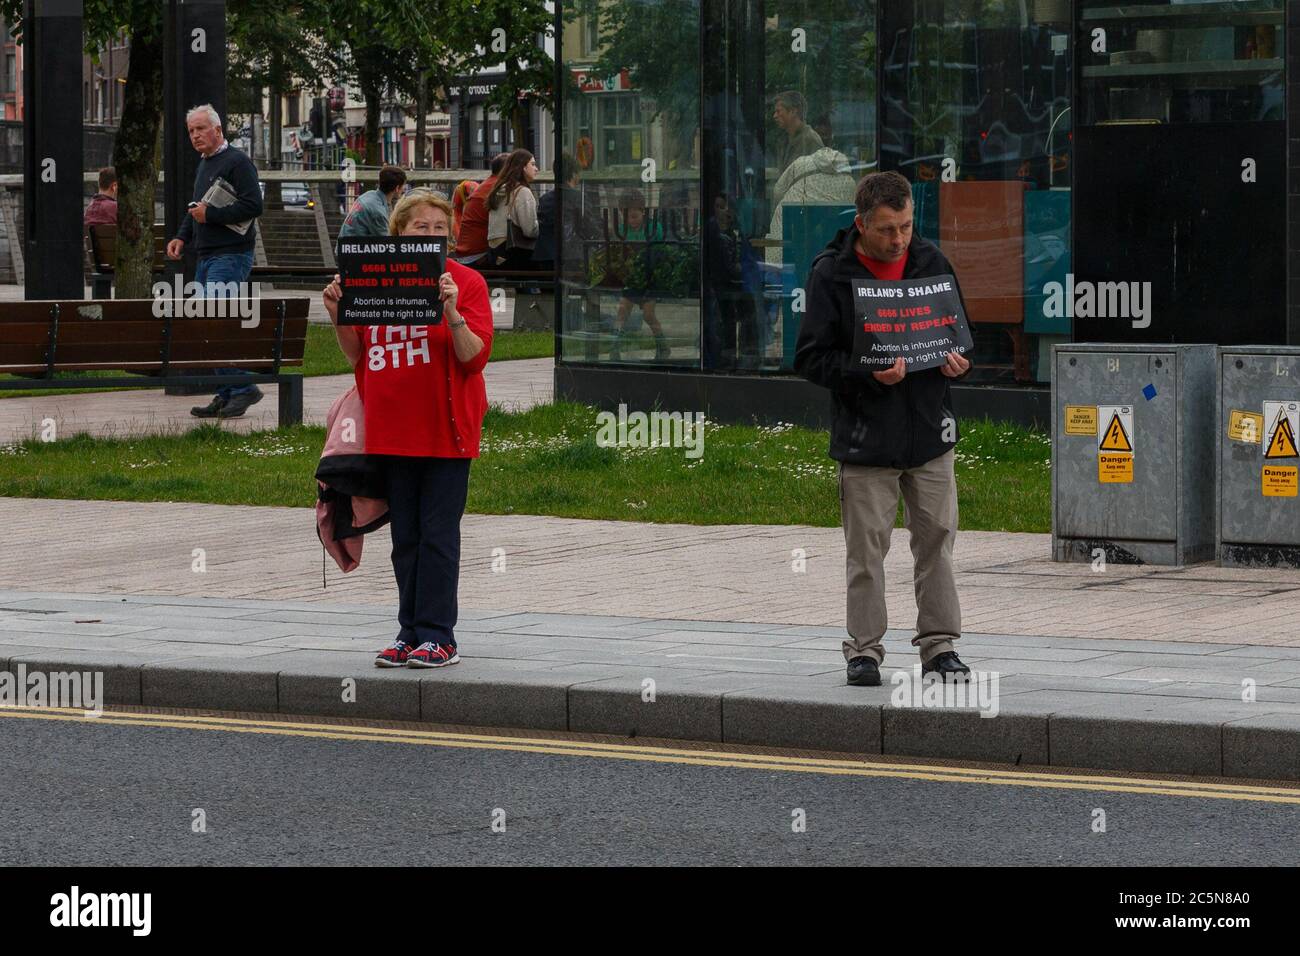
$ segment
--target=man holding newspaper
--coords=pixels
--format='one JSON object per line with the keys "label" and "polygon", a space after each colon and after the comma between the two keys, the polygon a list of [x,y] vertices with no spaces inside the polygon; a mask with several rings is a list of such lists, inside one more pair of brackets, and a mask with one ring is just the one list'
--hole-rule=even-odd
{"label": "man holding newspaper", "polygon": [[[189,110],[186,119],[191,144],[202,156],[196,172],[193,200],[176,236],[167,243],[168,258],[181,259],[186,243],[194,241],[198,258],[194,280],[204,288],[206,297],[230,297],[250,295],[246,287],[253,263],[256,234],[255,219],[264,212],[258,174],[251,159],[224,140],[220,116],[211,105],[204,104]],[[260,389],[253,385],[222,388],[207,406],[193,408],[190,413],[198,417],[237,417],[263,397]],[[239,373],[234,369],[221,369],[219,373]]]}

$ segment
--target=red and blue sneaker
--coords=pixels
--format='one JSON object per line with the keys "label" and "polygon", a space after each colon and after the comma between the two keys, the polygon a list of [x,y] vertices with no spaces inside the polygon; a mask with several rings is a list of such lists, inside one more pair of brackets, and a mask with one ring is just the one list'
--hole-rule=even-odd
{"label": "red and blue sneaker", "polygon": [[458,655],[456,646],[430,642],[425,642],[408,654],[407,665],[411,667],[433,668],[442,667],[457,663],[461,660]]}
{"label": "red and blue sneaker", "polygon": [[410,644],[398,638],[394,643],[380,652],[375,661],[376,667],[401,667],[406,665],[411,653]]}

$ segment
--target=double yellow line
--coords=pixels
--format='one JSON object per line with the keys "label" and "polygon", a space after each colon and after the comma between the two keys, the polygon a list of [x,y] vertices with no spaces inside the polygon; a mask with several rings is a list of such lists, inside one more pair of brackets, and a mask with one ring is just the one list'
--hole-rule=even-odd
{"label": "double yellow line", "polygon": [[0,717],[139,727],[197,730],[504,751],[574,757],[586,757],[724,768],[994,785],[1300,804],[1300,788],[1268,787],[1156,779],[1027,772],[823,758],[809,758],[554,739],[537,739],[479,734],[205,716],[187,716],[108,711],[95,718],[73,709],[0,707]]}

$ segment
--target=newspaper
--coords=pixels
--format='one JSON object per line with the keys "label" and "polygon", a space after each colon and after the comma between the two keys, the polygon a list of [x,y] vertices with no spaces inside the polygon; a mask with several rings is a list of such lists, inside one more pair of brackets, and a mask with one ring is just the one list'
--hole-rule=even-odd
{"label": "newspaper", "polygon": [[[217,177],[203,197],[202,202],[214,208],[224,208],[236,202],[238,197],[234,187],[221,177]],[[249,219],[241,222],[226,224],[227,227],[240,235],[245,235],[252,224],[253,220]]]}

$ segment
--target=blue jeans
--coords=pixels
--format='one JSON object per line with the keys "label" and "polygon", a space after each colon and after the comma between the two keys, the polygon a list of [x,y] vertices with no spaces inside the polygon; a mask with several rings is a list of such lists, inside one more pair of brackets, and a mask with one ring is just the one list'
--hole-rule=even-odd
{"label": "blue jeans", "polygon": [[[250,252],[232,253],[205,256],[198,259],[195,275],[195,282],[204,287],[205,296],[211,298],[225,298],[227,290],[221,286],[225,283],[247,283],[254,260],[254,252]],[[217,392],[217,396],[228,403],[234,395],[251,394],[256,390],[254,385],[224,387]],[[245,374],[243,370],[228,368],[215,370],[215,374]]]}

